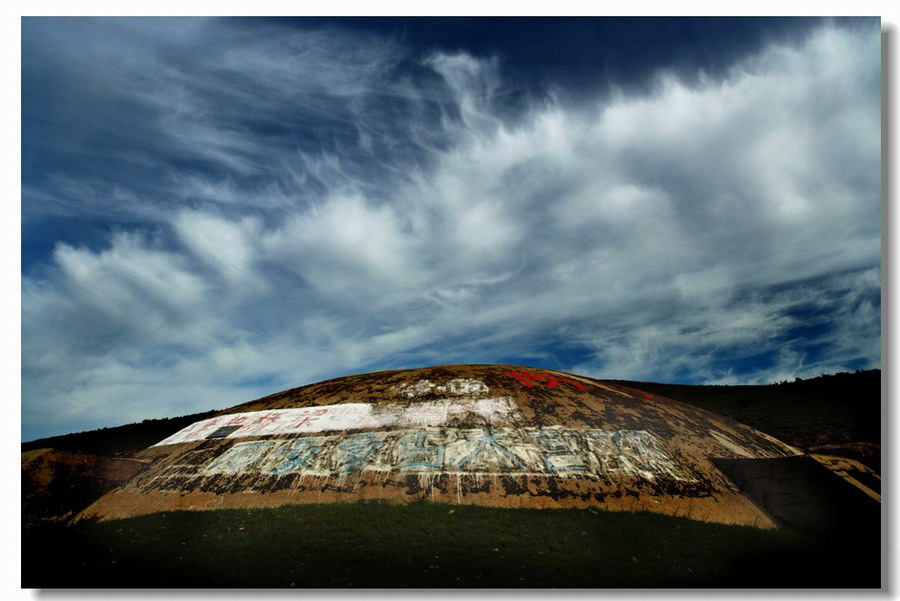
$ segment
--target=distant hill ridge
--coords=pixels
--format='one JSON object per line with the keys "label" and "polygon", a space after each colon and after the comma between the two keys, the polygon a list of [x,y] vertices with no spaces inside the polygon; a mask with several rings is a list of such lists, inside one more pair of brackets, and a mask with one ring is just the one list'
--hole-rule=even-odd
{"label": "distant hill ridge", "polygon": [[804,450],[821,445],[840,445],[860,442],[881,445],[881,369],[852,372],[845,372],[803,380],[766,385],[688,385],[649,383],[629,383],[654,394],[692,404],[701,408],[730,417]]}
{"label": "distant hill ridge", "polygon": [[62,451],[116,456],[127,455],[151,445],[194,422],[214,416],[220,410],[212,410],[204,412],[169,418],[153,419],[146,419],[141,422],[38,439],[22,443],[22,453],[43,448],[51,448]]}

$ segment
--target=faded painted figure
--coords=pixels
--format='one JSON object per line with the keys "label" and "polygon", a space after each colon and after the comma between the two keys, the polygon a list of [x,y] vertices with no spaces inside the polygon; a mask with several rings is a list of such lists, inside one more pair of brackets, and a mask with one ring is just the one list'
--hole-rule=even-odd
{"label": "faded painted figure", "polygon": [[660,442],[649,432],[640,430],[577,430],[560,427],[538,428],[492,428],[487,426],[479,429],[426,428],[397,431],[368,432],[343,436],[322,436],[288,439],[238,442],[198,471],[198,475],[231,474],[266,474],[278,476],[294,473],[311,476],[338,476],[364,471],[390,471],[426,474],[487,474],[536,475],[561,477],[583,475],[616,475],[647,479],[662,477],[683,481],[694,481],[693,474],[670,459]]}

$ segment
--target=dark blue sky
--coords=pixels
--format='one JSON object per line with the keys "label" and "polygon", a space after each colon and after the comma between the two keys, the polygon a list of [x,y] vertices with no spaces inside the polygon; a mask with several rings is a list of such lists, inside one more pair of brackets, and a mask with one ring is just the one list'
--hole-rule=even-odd
{"label": "dark blue sky", "polygon": [[878,19],[719,18],[311,19],[117,19],[25,18],[22,23],[22,386],[24,439],[232,405],[282,389],[349,373],[450,363],[499,362],[547,367],[591,376],[691,383],[758,383],[880,366],[880,24]]}

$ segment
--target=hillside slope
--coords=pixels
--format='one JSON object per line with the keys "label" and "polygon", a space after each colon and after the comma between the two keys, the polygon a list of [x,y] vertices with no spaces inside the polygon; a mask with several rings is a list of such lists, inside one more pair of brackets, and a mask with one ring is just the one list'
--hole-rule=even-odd
{"label": "hillside slope", "polygon": [[849,443],[866,443],[881,445],[881,370],[869,370],[852,373],[842,373],[786,383],[751,386],[697,386],[640,382],[622,382],[665,397],[688,403],[716,413],[730,417],[802,449],[825,445],[843,445]]}

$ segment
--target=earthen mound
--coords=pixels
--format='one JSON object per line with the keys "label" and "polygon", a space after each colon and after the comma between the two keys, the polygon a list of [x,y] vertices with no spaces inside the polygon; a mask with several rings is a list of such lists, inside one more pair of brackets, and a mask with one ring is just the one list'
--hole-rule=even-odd
{"label": "earthen mound", "polygon": [[783,458],[798,455],[799,451],[757,430],[699,408],[621,385],[548,370],[496,365],[460,365],[356,375],[305,386],[244,403],[191,425],[142,452],[138,457],[151,462],[148,468],[89,507],[81,515],[113,518],[173,509],[198,509],[326,502],[408,502],[417,500],[510,507],[594,507],[612,510],[647,510],[717,522],[772,527],[775,523],[715,465],[715,460]]}

